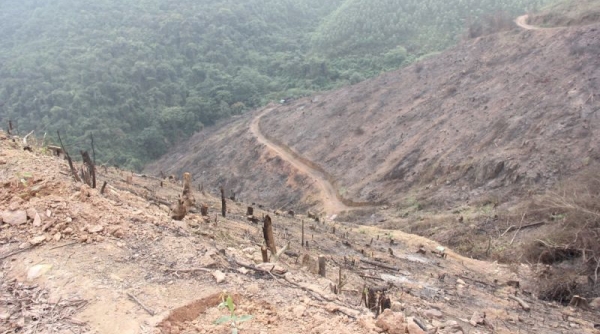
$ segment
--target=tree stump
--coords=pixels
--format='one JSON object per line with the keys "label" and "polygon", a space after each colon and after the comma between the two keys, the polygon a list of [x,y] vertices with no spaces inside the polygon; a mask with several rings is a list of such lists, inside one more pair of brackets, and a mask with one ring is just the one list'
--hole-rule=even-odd
{"label": "tree stump", "polygon": [[318,274],[323,277],[327,276],[326,275],[326,259],[324,255],[319,255],[318,260]]}
{"label": "tree stump", "polygon": [[263,233],[266,245],[270,250],[272,254],[277,254],[277,252],[274,239],[271,219],[269,215],[266,215],[264,219]]}

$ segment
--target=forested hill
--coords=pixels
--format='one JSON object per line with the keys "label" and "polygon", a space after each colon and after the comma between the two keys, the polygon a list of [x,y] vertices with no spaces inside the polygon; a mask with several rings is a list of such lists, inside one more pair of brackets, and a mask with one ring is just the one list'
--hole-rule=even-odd
{"label": "forested hill", "polygon": [[[431,0],[427,1],[319,0],[102,0],[88,1],[66,0],[3,0],[0,4],[0,118],[3,128],[9,119],[16,123],[20,132],[36,129],[41,137],[45,131],[51,137],[60,129],[69,150],[87,149],[89,134],[94,134],[99,161],[140,169],[145,163],[162,155],[173,144],[221,118],[241,113],[271,100],[289,96],[298,96],[355,82],[401,66],[428,52],[441,49],[455,42],[465,28],[466,22],[497,10],[521,11],[548,1],[540,0]],[[472,4],[474,11],[469,13],[448,10],[462,3]],[[453,29],[446,29],[446,22],[451,22]],[[424,12],[429,20],[423,22]]]}
{"label": "forested hill", "polygon": [[467,25],[481,25],[482,29],[487,22],[481,22],[480,18],[491,18],[498,15],[511,18],[524,11],[538,8],[551,1],[545,0],[452,0],[446,1],[430,0],[347,0],[323,22],[315,34],[312,43],[313,48],[321,53],[335,56],[352,54],[357,55],[377,55],[383,52],[387,52],[394,47],[399,46],[417,54],[438,51],[455,43],[463,34]]}

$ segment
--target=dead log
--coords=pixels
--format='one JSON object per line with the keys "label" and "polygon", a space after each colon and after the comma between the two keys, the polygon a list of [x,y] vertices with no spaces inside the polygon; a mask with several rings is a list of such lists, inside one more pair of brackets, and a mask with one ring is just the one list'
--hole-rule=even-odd
{"label": "dead log", "polygon": [[76,169],[74,168],[72,160],[70,156],[66,150],[65,149],[61,139],[59,131],[57,131],[57,133],[62,150],[64,153],[66,157],[71,171],[74,177],[77,182],[81,182],[81,180],[78,175]]}
{"label": "dead log", "polygon": [[511,295],[509,295],[508,298],[513,300],[517,301],[524,310],[528,312],[532,309],[531,308],[528,303],[527,303],[521,299],[515,296]]}
{"label": "dead log", "polygon": [[176,220],[182,220],[188,212],[190,207],[195,206],[195,200],[191,191],[191,185],[190,187],[191,179],[191,174],[186,172],[183,176],[183,185],[182,194],[174,206],[172,210],[171,217]]}
{"label": "dead log", "polygon": [[270,262],[269,261],[268,254],[268,250],[266,246],[262,245],[264,246],[261,246],[261,251],[263,262],[264,263]]}
{"label": "dead log", "polygon": [[263,229],[263,233],[265,241],[265,243],[271,252],[273,254],[277,254],[277,252],[274,239],[271,219],[269,215],[266,215],[263,222],[264,224]]}
{"label": "dead log", "polygon": [[326,259],[324,255],[319,255],[318,260],[318,274],[323,277],[327,276],[326,275]]}
{"label": "dead log", "polygon": [[96,182],[95,167],[87,151],[80,151],[83,161],[83,166],[82,171],[84,175],[84,179],[85,183],[89,185],[92,188],[96,188]]}
{"label": "dead log", "polygon": [[367,260],[365,259],[360,259],[361,262],[373,265],[379,267],[391,270],[397,271],[401,270],[398,267],[387,265],[379,262]]}
{"label": "dead log", "polygon": [[305,242],[304,241],[304,222],[302,219],[301,224],[301,246],[304,246]]}
{"label": "dead log", "polygon": [[195,198],[192,193],[191,182],[191,178],[192,178],[190,173],[187,172],[183,174],[183,181],[182,198],[184,201],[188,209],[195,206]]}
{"label": "dead log", "polygon": [[222,187],[220,188],[221,194],[222,212],[222,216],[225,217],[226,217],[226,201],[224,192],[224,188]]}

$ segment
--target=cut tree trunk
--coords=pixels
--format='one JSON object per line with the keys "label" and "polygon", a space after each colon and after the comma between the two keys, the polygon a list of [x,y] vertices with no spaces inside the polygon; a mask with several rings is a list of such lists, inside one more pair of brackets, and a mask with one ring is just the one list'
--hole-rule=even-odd
{"label": "cut tree trunk", "polygon": [[263,233],[265,241],[265,243],[271,252],[273,254],[277,254],[277,252],[274,239],[271,219],[269,215],[266,215],[264,219]]}
{"label": "cut tree trunk", "polygon": [[222,187],[220,188],[221,194],[222,212],[222,216],[225,217],[226,217],[226,201],[224,192],[224,188]]}

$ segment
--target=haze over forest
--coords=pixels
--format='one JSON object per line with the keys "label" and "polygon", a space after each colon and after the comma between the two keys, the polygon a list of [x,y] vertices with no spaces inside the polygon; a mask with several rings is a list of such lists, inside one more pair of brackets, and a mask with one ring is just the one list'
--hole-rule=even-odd
{"label": "haze over forest", "polygon": [[175,144],[220,119],[236,115],[281,98],[305,96],[314,92],[356,83],[373,76],[408,65],[416,60],[454,45],[462,39],[484,33],[491,16],[509,18],[552,2],[548,0],[253,0],[242,1],[222,0],[100,0],[89,2],[70,0],[4,0],[0,5],[0,119],[3,128],[12,119],[21,134],[35,129],[39,138],[46,133],[52,138],[59,129],[69,150],[75,151],[89,146],[89,135],[94,134],[99,161],[140,170],[146,163],[159,157]]}

